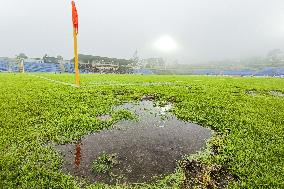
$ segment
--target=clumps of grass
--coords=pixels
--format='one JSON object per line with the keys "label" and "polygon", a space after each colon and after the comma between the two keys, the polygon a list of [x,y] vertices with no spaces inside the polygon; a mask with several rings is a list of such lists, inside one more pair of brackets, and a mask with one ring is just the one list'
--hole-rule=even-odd
{"label": "clumps of grass", "polygon": [[118,160],[117,154],[112,154],[102,153],[92,164],[92,168],[93,172],[98,173],[107,173],[111,171],[113,167],[117,165],[119,163]]}
{"label": "clumps of grass", "polygon": [[224,149],[227,136],[230,131],[229,129],[225,129],[224,133],[221,135],[217,133],[214,133],[214,136],[207,142],[207,146],[204,150],[192,155],[186,156],[179,162],[179,166],[183,172],[185,177],[184,181],[181,185],[181,188],[227,188],[232,185],[237,184],[238,178],[235,174],[234,175],[225,163],[231,161],[229,157],[223,154]]}
{"label": "clumps of grass", "polygon": [[116,122],[122,120],[135,120],[137,119],[137,115],[135,113],[128,111],[130,110],[126,110],[122,109],[124,110],[119,110],[112,115],[113,117],[113,121]]}
{"label": "clumps of grass", "polygon": [[186,188],[190,187],[213,188],[226,188],[229,182],[233,182],[235,179],[232,174],[230,174],[229,170],[222,166],[216,164],[208,165],[205,164],[197,160],[186,160],[185,162],[184,160],[182,167],[184,170],[186,179],[184,180],[183,187]]}

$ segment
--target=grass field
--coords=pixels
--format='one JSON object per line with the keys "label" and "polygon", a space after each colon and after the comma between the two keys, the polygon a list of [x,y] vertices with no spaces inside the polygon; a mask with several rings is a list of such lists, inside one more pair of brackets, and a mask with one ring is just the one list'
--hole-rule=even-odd
{"label": "grass field", "polygon": [[[215,164],[227,167],[237,179],[228,186],[232,188],[284,188],[284,96],[271,95],[270,91],[278,91],[279,94],[284,93],[284,80],[279,78],[252,78],[201,76],[160,76],[120,75],[81,75],[82,88],[76,88],[63,83],[73,83],[74,75],[65,74],[0,74],[0,188],[119,188],[125,188],[131,186],[107,186],[99,183],[91,185],[80,183],[73,176],[61,173],[62,158],[51,145],[55,143],[65,143],[78,139],[86,134],[108,128],[115,122],[128,116],[125,112],[114,112],[111,107],[127,101],[138,100],[145,95],[154,96],[157,101],[170,102],[174,104],[173,112],[181,119],[197,123],[215,130],[217,134],[213,138],[204,152],[194,157],[207,164]],[[183,170],[179,168],[176,172],[152,184],[142,184],[130,187],[141,188],[179,188],[184,178]],[[101,121],[96,117],[107,113],[112,115],[113,119],[108,122]],[[218,145],[218,153],[210,156],[210,150],[213,145]],[[61,81],[62,83],[52,81],[52,80]]]}

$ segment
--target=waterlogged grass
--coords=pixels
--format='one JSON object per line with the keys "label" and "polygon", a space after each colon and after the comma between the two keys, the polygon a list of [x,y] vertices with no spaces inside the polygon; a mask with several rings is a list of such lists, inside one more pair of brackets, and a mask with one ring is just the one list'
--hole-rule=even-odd
{"label": "waterlogged grass", "polygon": [[[144,96],[151,96],[160,102],[174,102],[173,112],[181,119],[198,123],[204,126],[214,129],[217,133],[203,152],[187,159],[195,158],[207,165],[218,165],[226,167],[236,179],[228,187],[233,188],[284,188],[284,97],[271,95],[269,91],[276,91],[284,93],[284,79],[274,78],[238,78],[194,76],[148,76],[126,75],[81,75],[82,87],[78,88],[53,82],[36,77],[40,76],[73,84],[74,78],[71,74],[62,75],[42,74],[0,74],[0,188],[140,188],[178,188],[184,185],[185,175],[182,167],[177,169],[176,173],[166,176],[152,184],[141,184],[133,186],[126,185],[110,186],[98,183],[91,185],[79,183],[76,178],[61,172],[62,158],[52,147],[53,143],[66,143],[78,139],[86,134],[108,128],[116,121],[134,116],[124,111],[116,111],[111,108],[126,101],[141,99]],[[111,120],[103,121],[97,118],[106,114],[111,115]],[[256,95],[250,95],[246,91],[256,91]],[[218,152],[212,156],[214,150]]]}
{"label": "waterlogged grass", "polygon": [[117,154],[109,154],[103,153],[93,162],[92,166],[92,170],[97,173],[106,173],[110,172],[113,167],[119,163],[117,159]]}

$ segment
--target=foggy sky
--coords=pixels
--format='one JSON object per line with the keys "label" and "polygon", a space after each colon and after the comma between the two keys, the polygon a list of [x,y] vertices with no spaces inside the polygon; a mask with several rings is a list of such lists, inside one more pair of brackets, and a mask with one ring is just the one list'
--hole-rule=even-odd
{"label": "foggy sky", "polygon": [[[140,58],[155,57],[177,58],[182,63],[189,63],[193,61],[200,61],[233,58],[240,58],[250,56],[263,56],[270,50],[276,48],[284,49],[284,0],[279,0],[76,0],[79,17],[79,53],[121,58],[131,58],[137,48]],[[30,57],[42,57],[45,53],[55,56],[60,54],[66,58],[71,58],[73,54],[73,45],[71,15],[71,5],[70,0],[0,0],[0,56],[13,56],[23,51]],[[153,47],[153,43],[162,35],[170,35],[176,42],[178,47],[174,52],[162,53]]]}

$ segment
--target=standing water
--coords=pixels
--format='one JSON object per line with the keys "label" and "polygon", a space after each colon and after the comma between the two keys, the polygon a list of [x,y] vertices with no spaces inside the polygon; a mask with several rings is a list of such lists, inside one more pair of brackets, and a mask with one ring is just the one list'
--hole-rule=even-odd
{"label": "standing water", "polygon": [[[92,182],[98,181],[107,183],[126,182],[131,183],[148,182],[153,180],[153,177],[172,173],[175,170],[177,161],[182,159],[182,156],[195,153],[205,146],[205,142],[212,134],[211,130],[202,127],[198,125],[182,121],[176,118],[173,114],[168,111],[172,108],[171,104],[161,107],[155,106],[153,102],[146,100],[136,104],[127,103],[116,108],[117,110],[126,109],[133,112],[138,116],[138,120],[133,120],[121,121],[115,124],[113,130],[106,130],[83,137],[81,140],[74,144],[60,145],[56,147],[64,156],[64,160],[63,170],[73,175],[78,176]],[[98,173],[92,169],[93,162],[99,158],[103,154],[116,154],[117,162],[107,173]]]}

